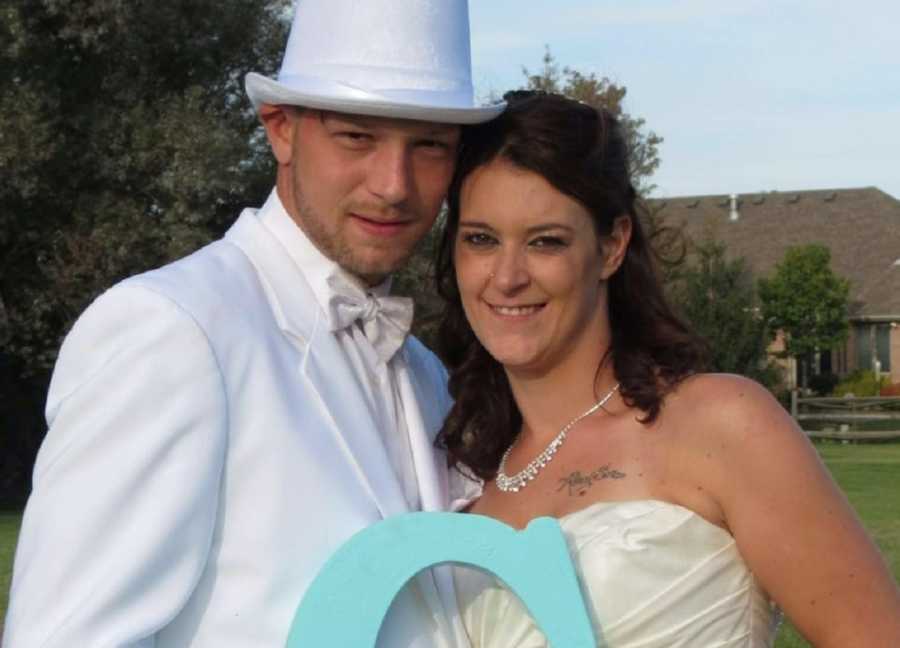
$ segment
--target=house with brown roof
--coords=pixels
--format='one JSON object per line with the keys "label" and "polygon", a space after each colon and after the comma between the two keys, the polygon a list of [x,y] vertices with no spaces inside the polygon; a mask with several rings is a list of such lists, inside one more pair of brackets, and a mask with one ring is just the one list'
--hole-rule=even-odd
{"label": "house with brown roof", "polygon": [[698,242],[712,238],[725,244],[727,257],[744,257],[755,278],[769,276],[783,258],[788,247],[814,243],[825,245],[830,249],[832,270],[850,281],[850,333],[844,347],[820,354],[818,369],[844,375],[858,369],[872,369],[880,362],[880,371],[890,374],[892,383],[900,383],[900,201],[874,187],[867,188],[679,197],[654,200],[651,204],[666,225],[681,226],[688,242]]}

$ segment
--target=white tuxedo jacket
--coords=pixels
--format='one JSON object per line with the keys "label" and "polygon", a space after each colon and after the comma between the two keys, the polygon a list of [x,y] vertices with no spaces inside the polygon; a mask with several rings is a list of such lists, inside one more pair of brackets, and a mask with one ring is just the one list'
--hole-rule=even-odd
{"label": "white tuxedo jacket", "polygon": [[[47,401],[49,433],[40,451],[19,541],[4,642],[6,648],[172,647],[251,648],[283,646],[294,612],[308,584],[331,553],[354,533],[380,519],[406,511],[408,507],[361,392],[306,282],[278,240],[259,222],[254,210],[246,210],[223,239],[167,267],[128,279],[104,294],[84,313],[62,347]],[[399,376],[423,510],[447,508],[447,477],[443,458],[433,451],[432,441],[449,405],[442,365],[412,337],[400,351],[407,361]],[[424,600],[404,594],[395,602],[382,630],[382,646],[443,646],[446,618],[435,612],[443,604],[452,618],[455,607],[449,570],[421,577]]]}

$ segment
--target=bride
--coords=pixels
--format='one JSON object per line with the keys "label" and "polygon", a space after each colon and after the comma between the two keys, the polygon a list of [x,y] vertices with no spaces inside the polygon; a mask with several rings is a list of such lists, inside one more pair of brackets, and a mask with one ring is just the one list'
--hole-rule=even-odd
{"label": "bride", "polygon": [[[509,107],[499,119],[468,130],[448,202],[450,209],[436,263],[440,290],[449,307],[440,335],[455,404],[438,438],[461,473],[479,478],[470,511],[521,528],[538,515],[558,518],[569,544],[600,644],[612,646],[771,646],[775,634],[774,604],[784,610],[804,636],[817,646],[900,646],[900,595],[879,554],[804,435],[765,389],[741,376],[702,374],[702,345],[670,310],[656,277],[651,251],[638,218],[621,127],[612,115],[556,95],[520,92],[508,94]],[[473,647],[545,647],[546,642],[517,598],[481,572],[458,570],[458,600]]]}

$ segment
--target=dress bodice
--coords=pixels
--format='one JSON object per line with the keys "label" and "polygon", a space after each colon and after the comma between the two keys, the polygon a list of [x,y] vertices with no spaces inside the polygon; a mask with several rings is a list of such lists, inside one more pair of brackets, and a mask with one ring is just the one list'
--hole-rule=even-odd
{"label": "dress bodice", "polygon": [[[770,647],[774,639],[777,613],[741,557],[731,535],[690,510],[674,504],[653,500],[601,502],[560,518],[560,526],[565,534],[595,630],[598,645],[620,648]],[[544,648],[548,644],[519,599],[489,575],[478,570],[459,567],[455,573],[459,606],[473,648]]]}

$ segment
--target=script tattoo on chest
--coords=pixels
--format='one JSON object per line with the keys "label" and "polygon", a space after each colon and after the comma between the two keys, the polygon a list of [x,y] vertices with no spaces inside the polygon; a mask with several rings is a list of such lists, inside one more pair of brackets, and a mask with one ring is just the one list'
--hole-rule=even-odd
{"label": "script tattoo on chest", "polygon": [[607,464],[598,468],[591,472],[586,474],[579,471],[575,471],[563,478],[559,479],[559,485],[557,493],[567,487],[569,496],[577,496],[582,495],[588,491],[596,482],[607,479],[622,479],[627,475],[620,471],[613,469]]}

